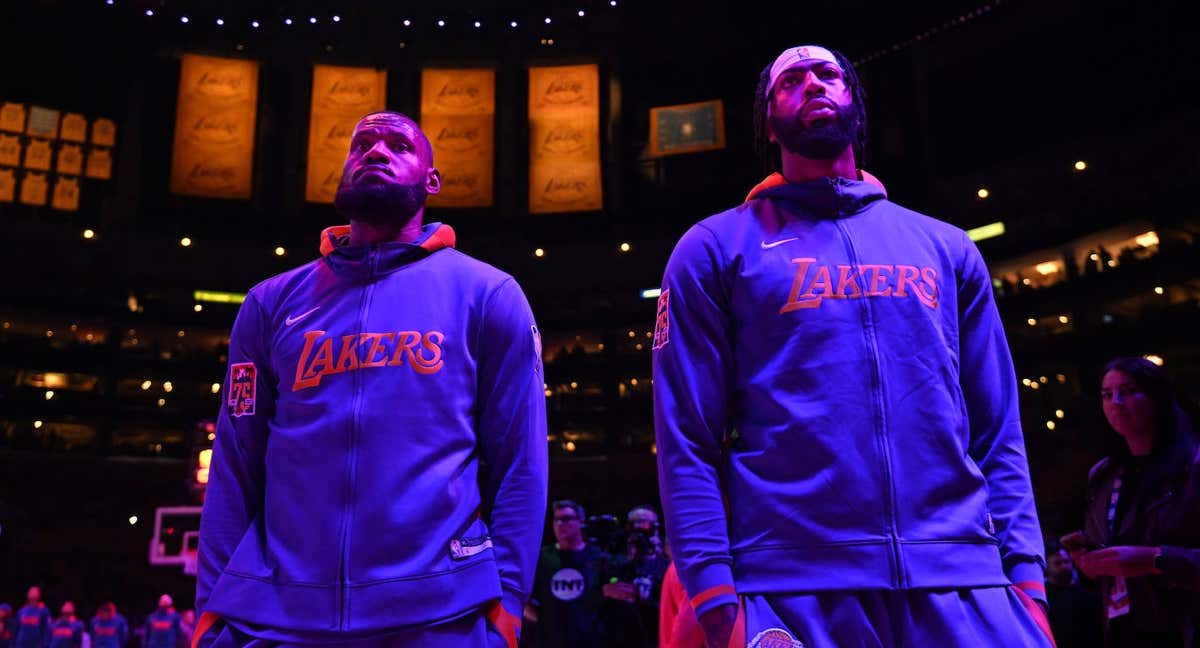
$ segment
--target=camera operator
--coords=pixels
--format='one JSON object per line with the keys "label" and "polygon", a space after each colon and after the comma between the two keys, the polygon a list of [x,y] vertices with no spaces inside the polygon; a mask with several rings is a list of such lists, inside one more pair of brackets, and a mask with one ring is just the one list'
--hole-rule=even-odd
{"label": "camera operator", "polygon": [[524,612],[528,630],[522,637],[522,645],[536,645],[542,648],[598,648],[603,647],[601,626],[599,620],[601,574],[607,561],[607,554],[595,544],[588,542],[583,533],[584,508],[572,500],[561,500],[551,503],[551,517],[555,543],[544,546],[540,553],[536,570],[533,595]]}
{"label": "camera operator", "polygon": [[670,562],[664,551],[659,532],[659,519],[657,514],[648,504],[634,507],[628,514],[625,530],[626,546],[624,555],[615,557],[605,574],[602,592],[606,599],[605,615],[610,645],[654,647],[657,643],[659,604],[664,576]]}

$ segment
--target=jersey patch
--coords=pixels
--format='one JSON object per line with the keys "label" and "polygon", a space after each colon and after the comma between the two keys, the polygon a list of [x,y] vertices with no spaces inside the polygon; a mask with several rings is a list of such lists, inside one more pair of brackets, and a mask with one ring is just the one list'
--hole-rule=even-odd
{"label": "jersey patch", "polygon": [[669,330],[670,326],[669,317],[669,289],[663,289],[658,299],[656,323],[653,340],[652,349],[658,349],[666,345],[669,340]]}
{"label": "jersey patch", "polygon": [[795,638],[785,629],[776,627],[767,629],[760,632],[749,642],[748,648],[804,648],[804,644]]}
{"label": "jersey patch", "polygon": [[539,371],[542,364],[543,349],[541,336],[536,324],[530,326],[533,340],[535,360],[534,364],[535,372]]}
{"label": "jersey patch", "polygon": [[494,546],[490,538],[485,536],[478,538],[458,538],[450,540],[450,551],[453,558],[457,559],[461,559],[476,555]]}
{"label": "jersey patch", "polygon": [[230,382],[227,402],[229,407],[230,414],[234,417],[239,417],[247,415],[254,415],[255,411],[256,380],[257,372],[255,363],[234,363],[230,369]]}

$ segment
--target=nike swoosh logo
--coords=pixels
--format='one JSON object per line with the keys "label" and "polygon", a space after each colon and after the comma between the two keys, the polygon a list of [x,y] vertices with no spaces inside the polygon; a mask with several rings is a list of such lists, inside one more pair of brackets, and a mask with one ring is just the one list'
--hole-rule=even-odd
{"label": "nike swoosh logo", "polygon": [[319,306],[312,309],[297,316],[290,316],[285,319],[285,325],[290,326],[303,319],[314,312],[320,308]]}
{"label": "nike swoosh logo", "polygon": [[769,243],[765,241],[761,241],[761,246],[764,250],[773,248],[777,246],[788,242],[793,241],[798,239],[798,237],[790,237],[792,238],[783,239]]}

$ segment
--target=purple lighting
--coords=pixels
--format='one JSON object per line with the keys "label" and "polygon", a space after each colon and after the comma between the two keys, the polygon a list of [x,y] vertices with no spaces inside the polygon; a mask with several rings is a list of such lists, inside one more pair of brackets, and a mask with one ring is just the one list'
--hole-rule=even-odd
{"label": "purple lighting", "polygon": [[146,9],[145,11],[145,15],[148,16],[153,16],[154,14],[153,10],[151,9]]}
{"label": "purple lighting", "polygon": [[189,23],[189,18],[186,16],[181,16],[180,21],[181,23],[185,24]]}
{"label": "purple lighting", "polygon": [[339,15],[336,15],[332,16],[332,21],[336,23],[340,22],[340,20],[341,20]]}
{"label": "purple lighting", "polygon": [[260,25],[259,21],[255,20],[254,20],[250,23],[252,28],[256,29],[260,27]]}
{"label": "purple lighting", "polygon": [[216,22],[217,26],[222,26],[225,24],[223,19],[221,18],[217,18],[215,22]]}
{"label": "purple lighting", "polygon": [[315,17],[310,17],[309,20],[310,24],[316,24],[317,22],[317,18]]}

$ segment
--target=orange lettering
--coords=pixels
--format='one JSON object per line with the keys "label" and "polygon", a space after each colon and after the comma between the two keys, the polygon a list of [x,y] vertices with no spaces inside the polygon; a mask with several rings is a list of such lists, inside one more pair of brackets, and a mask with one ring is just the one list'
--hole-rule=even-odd
{"label": "orange lettering", "polygon": [[809,266],[816,260],[813,258],[796,258],[791,261],[798,265],[797,271],[786,303],[780,310],[780,315],[789,312],[796,310],[820,307],[820,298],[812,299],[810,295],[804,295],[809,298],[804,301],[800,301],[801,291]]}
{"label": "orange lettering", "polygon": [[430,357],[426,359],[423,352],[415,351],[410,354],[410,364],[416,372],[426,375],[437,373],[443,365],[441,344],[444,340],[444,334],[437,331],[431,331],[424,336],[421,343],[424,350],[430,351]]}
{"label": "orange lettering", "polygon": [[897,265],[896,267],[899,273],[898,281],[894,296],[901,298],[907,297],[907,293],[906,284],[911,284],[916,292],[916,287],[915,282],[919,276],[919,271],[917,267],[908,265]]}
{"label": "orange lettering", "polygon": [[889,285],[884,291],[881,286],[886,286],[889,278],[885,272],[891,272],[894,266],[888,265],[873,265],[863,266],[864,270],[870,271],[871,278],[868,284],[869,288],[866,295],[872,297],[886,297],[892,295],[892,289]]}
{"label": "orange lettering", "polygon": [[342,336],[342,346],[338,358],[336,366],[324,372],[331,375],[359,369],[358,368],[357,348],[359,336],[353,334]]}
{"label": "orange lettering", "polygon": [[919,284],[915,287],[915,291],[919,300],[925,305],[936,310],[938,304],[936,276],[936,270],[931,267],[926,267],[921,270],[921,275],[924,285]]}
{"label": "orange lettering", "polygon": [[305,344],[298,362],[293,387],[293,392],[319,385],[322,373],[314,371],[318,360],[322,360],[327,365],[332,355],[330,346],[331,340],[325,340],[313,361],[310,369],[308,361],[309,356],[316,341],[324,335],[325,331],[315,330],[304,333]]}
{"label": "orange lettering", "polygon": [[[364,333],[361,341],[371,340],[371,344],[363,361],[360,366],[363,367],[381,367],[386,365],[388,359],[386,349],[381,343],[386,338],[389,342],[394,338],[394,333]],[[384,351],[384,356],[375,361],[375,358],[380,351]]]}
{"label": "orange lettering", "polygon": [[397,366],[403,364],[405,355],[411,356],[415,355],[414,347],[420,343],[421,337],[420,333],[416,331],[401,331],[396,333],[396,346],[392,357],[388,364],[390,366]]}
{"label": "orange lettering", "polygon": [[[834,296],[841,298],[857,298],[862,296],[862,292],[856,280],[853,266],[845,265],[838,265],[839,276],[836,290]],[[852,290],[848,293],[845,291],[848,286]]]}

